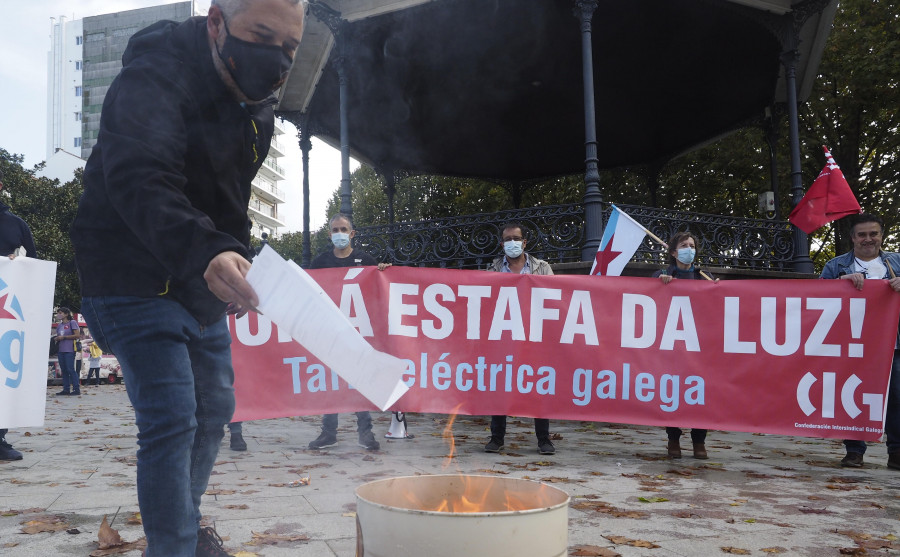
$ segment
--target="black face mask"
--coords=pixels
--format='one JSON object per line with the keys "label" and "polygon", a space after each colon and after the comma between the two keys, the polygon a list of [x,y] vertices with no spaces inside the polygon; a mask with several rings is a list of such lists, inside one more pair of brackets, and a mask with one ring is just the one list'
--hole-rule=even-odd
{"label": "black face mask", "polygon": [[222,50],[217,49],[217,53],[239,88],[247,98],[253,101],[262,101],[283,84],[292,64],[292,60],[285,52],[281,46],[260,44],[246,41],[237,38],[232,35],[223,17],[227,34]]}

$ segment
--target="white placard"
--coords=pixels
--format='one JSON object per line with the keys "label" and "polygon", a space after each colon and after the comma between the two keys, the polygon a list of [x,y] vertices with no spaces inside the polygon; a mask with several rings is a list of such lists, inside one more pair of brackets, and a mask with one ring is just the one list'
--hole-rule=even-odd
{"label": "white placard", "polygon": [[0,257],[0,428],[37,427],[44,426],[49,348],[55,283],[56,263],[25,257],[17,257],[11,261],[8,257]]}

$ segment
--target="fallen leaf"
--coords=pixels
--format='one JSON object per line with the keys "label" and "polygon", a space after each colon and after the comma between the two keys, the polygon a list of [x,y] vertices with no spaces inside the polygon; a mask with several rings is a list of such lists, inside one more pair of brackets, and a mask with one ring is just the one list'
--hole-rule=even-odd
{"label": "fallen leaf", "polygon": [[22,523],[23,527],[21,531],[26,534],[34,534],[44,532],[50,532],[63,531],[71,528],[71,525],[67,524],[62,516],[54,515],[43,515]]}
{"label": "fallen leaf", "polygon": [[609,549],[596,546],[579,545],[571,547],[569,555],[575,557],[621,557],[621,554]]}
{"label": "fallen leaf", "polygon": [[762,548],[759,550],[765,553],[777,554],[784,553],[787,551],[785,548],[779,547],[771,547],[767,548]]}
{"label": "fallen leaf", "polygon": [[832,514],[833,512],[826,509],[814,509],[807,507],[800,507],[798,510],[803,513],[808,514]]}
{"label": "fallen leaf", "polygon": [[661,497],[653,497],[649,498],[643,497],[639,497],[638,500],[645,503],[652,503],[665,502],[669,501],[668,499]]}
{"label": "fallen leaf", "polygon": [[310,537],[306,535],[282,535],[273,533],[268,531],[262,533],[252,532],[251,530],[252,537],[251,541],[245,543],[244,545],[276,545],[282,542],[309,541]]}
{"label": "fallen leaf", "polygon": [[727,546],[719,548],[725,553],[743,555],[748,555],[752,553],[748,550],[734,547]]}
{"label": "fallen leaf", "polygon": [[866,555],[867,551],[863,548],[859,547],[853,548],[839,548],[839,554],[844,555]]}
{"label": "fallen leaf", "polygon": [[244,510],[249,509],[249,506],[245,504],[240,504],[238,505],[226,505],[225,507],[226,509],[237,510]]}
{"label": "fallen leaf", "polygon": [[119,546],[124,543],[117,530],[113,529],[110,527],[106,516],[104,516],[98,531],[98,540],[100,549],[107,549],[111,547]]}
{"label": "fallen leaf", "polygon": [[135,512],[128,516],[125,521],[125,524],[130,525],[142,525],[142,517],[140,512]]}
{"label": "fallen leaf", "polygon": [[629,538],[623,536],[604,536],[605,538],[618,545],[627,545],[635,547],[650,548],[657,548],[661,547],[649,541],[629,539]]}

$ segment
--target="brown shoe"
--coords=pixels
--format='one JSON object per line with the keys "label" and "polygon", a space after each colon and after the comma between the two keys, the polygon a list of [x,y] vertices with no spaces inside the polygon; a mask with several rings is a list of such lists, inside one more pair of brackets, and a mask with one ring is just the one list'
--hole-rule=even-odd
{"label": "brown shoe", "polygon": [[704,443],[693,443],[693,457],[696,459],[700,459],[705,460],[709,458]]}
{"label": "brown shoe", "polygon": [[840,462],[841,467],[862,468],[863,466],[863,454],[855,452],[848,452],[844,458]]}
{"label": "brown shoe", "polygon": [[669,439],[667,446],[668,457],[674,459],[678,459],[682,458],[680,443],[678,439]]}

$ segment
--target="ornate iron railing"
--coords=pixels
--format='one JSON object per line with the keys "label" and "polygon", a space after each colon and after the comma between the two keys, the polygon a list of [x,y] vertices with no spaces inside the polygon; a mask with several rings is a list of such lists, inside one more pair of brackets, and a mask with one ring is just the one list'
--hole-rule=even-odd
{"label": "ornate iron railing", "polygon": [[[501,253],[500,242],[501,226],[511,220],[520,223],[528,241],[526,251],[539,258],[555,263],[580,261],[584,237],[584,207],[580,204],[528,208],[387,225],[360,227],[355,238],[356,245],[380,261],[388,261],[398,265],[468,269],[483,268]],[[723,216],[619,204],[621,209],[663,240],[682,230],[690,230],[698,239],[698,261],[706,266],[791,271],[792,243],[790,228],[788,222]],[[633,257],[632,261],[659,264],[665,264],[665,249],[648,236]],[[604,219],[606,223],[611,206],[604,204]]]}

